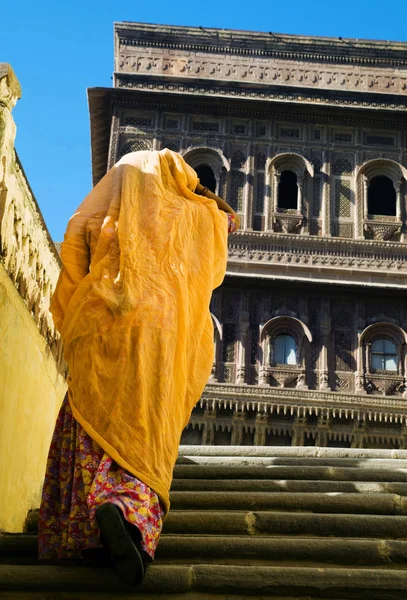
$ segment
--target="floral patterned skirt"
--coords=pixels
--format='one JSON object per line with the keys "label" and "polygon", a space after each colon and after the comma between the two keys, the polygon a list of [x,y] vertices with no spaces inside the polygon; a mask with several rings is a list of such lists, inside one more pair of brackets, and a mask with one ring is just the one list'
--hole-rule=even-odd
{"label": "floral patterned skirt", "polygon": [[50,448],[47,464],[39,516],[39,559],[74,559],[81,558],[81,551],[101,547],[98,528],[95,518],[96,508],[107,502],[115,504],[121,509],[126,520],[140,530],[142,537],[142,548],[152,560],[162,529],[163,511],[158,498],[153,490],[114,462],[95,441],[90,438],[74,418],[66,395],[60,410]]}

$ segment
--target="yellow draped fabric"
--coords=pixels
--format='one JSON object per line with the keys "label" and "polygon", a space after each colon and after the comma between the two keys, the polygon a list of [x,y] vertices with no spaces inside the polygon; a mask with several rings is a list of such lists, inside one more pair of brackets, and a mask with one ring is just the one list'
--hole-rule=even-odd
{"label": "yellow draped fabric", "polygon": [[64,342],[64,353],[69,368],[68,393],[74,417],[111,458],[148,485],[159,495],[166,513],[169,508],[169,491],[181,433],[208,379],[213,359],[213,329],[209,309],[212,290],[221,284],[226,270],[228,223],[226,213],[219,210],[215,201],[193,193],[198,181],[195,171],[176,153],[165,150],[159,152],[136,152],[124,156],[93,189],[69,221],[61,252],[63,267],[51,305],[54,320]]}

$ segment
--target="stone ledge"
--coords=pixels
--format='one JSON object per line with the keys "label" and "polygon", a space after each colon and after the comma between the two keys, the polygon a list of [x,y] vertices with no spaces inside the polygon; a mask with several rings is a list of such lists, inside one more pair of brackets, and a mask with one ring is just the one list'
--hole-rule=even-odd
{"label": "stone ledge", "polygon": [[[233,594],[239,599],[246,594],[253,596],[276,595],[303,597],[313,594],[320,598],[326,591],[330,598],[344,599],[349,592],[358,593],[355,599],[386,600],[407,597],[404,593],[407,589],[407,571],[390,569],[332,568],[280,567],[212,565],[176,565],[166,566],[157,564],[150,568],[142,585],[136,591],[120,583],[110,569],[99,570],[96,578],[94,570],[85,568],[38,566],[0,566],[0,587],[3,597],[4,591],[51,592],[65,592],[113,592],[117,597],[140,598],[138,591],[147,594],[157,594],[164,593],[166,599],[172,594],[192,592],[203,592],[216,595]],[[110,600],[115,597],[109,594]]]}
{"label": "stone ledge", "polygon": [[365,449],[330,448],[316,447],[273,447],[263,446],[259,447],[247,446],[213,446],[181,445],[179,448],[179,457],[190,456],[213,456],[246,457],[250,456],[267,457],[297,457],[303,459],[308,457],[323,458],[331,458],[376,459],[381,458],[386,459],[407,459],[407,450]]}

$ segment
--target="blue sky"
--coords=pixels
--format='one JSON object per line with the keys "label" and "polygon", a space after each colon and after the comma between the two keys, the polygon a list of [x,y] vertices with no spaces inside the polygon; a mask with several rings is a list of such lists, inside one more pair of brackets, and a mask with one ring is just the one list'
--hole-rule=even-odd
{"label": "blue sky", "polygon": [[70,216],[91,187],[89,126],[86,87],[110,86],[113,67],[113,22],[118,21],[132,21],[267,31],[283,33],[407,41],[407,0],[338,0],[332,3],[325,0],[255,0],[251,2],[236,0],[207,0],[203,2],[179,0],[172,3],[162,0],[147,2],[113,2],[88,0],[63,2],[17,0],[2,6],[0,28],[0,62],[10,62],[22,84],[23,96],[13,111],[17,127],[16,147],[51,234],[56,241],[61,240]]}

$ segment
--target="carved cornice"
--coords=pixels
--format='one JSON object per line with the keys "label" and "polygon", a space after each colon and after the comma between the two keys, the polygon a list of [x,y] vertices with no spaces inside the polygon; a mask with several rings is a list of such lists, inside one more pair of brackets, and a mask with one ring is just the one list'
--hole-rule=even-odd
{"label": "carved cornice", "polygon": [[357,108],[404,112],[407,111],[407,100],[401,95],[360,94],[360,98],[354,94],[343,92],[339,93],[328,90],[312,89],[297,90],[289,87],[277,89],[273,89],[270,84],[256,87],[229,83],[223,86],[215,85],[209,80],[203,80],[198,83],[182,82],[174,82],[162,77],[160,81],[153,80],[150,76],[142,76],[138,78],[116,74],[115,85],[119,88],[137,90],[141,92],[146,91],[166,92],[187,95],[243,99],[249,100],[283,102],[301,104],[310,104],[322,106],[330,106],[352,108]]}
{"label": "carved cornice", "polygon": [[208,383],[203,393],[200,401],[202,406],[228,408],[241,411],[250,409],[260,413],[267,413],[274,412],[302,416],[313,414],[329,417],[335,417],[356,418],[369,421],[401,422],[407,424],[407,405],[404,399],[385,396],[362,396],[342,393],[311,390],[278,388],[267,386],[237,385],[213,383]]}
{"label": "carved cornice", "polygon": [[246,59],[239,56],[232,57],[212,51],[207,53],[180,50],[175,54],[164,47],[159,51],[149,48],[134,48],[126,46],[121,51],[117,66],[117,75],[130,75],[167,76],[179,81],[208,80],[228,85],[239,83],[267,85],[337,91],[347,91],[357,95],[361,93],[405,94],[407,87],[407,62],[405,70],[373,67],[357,67],[351,64],[343,65],[307,64],[302,58],[278,59],[256,58]]}
{"label": "carved cornice", "polygon": [[230,56],[260,57],[293,59],[303,61],[329,62],[347,64],[360,64],[398,66],[407,65],[407,44],[396,42],[303,36],[260,32],[252,32],[210,28],[161,25],[125,22],[115,24],[116,57],[121,46],[135,46],[157,48],[166,48],[178,51],[220,53]]}
{"label": "carved cornice", "polygon": [[312,281],[314,277],[319,280],[322,276],[333,281],[337,275],[343,282],[353,278],[355,283],[362,285],[367,282],[371,285],[390,285],[407,288],[407,245],[402,243],[371,240],[349,240],[336,238],[255,232],[242,232],[231,235],[229,239],[229,250],[228,273],[234,274],[271,275],[287,272],[287,277],[291,279],[300,276]]}

